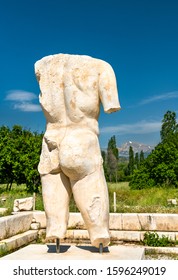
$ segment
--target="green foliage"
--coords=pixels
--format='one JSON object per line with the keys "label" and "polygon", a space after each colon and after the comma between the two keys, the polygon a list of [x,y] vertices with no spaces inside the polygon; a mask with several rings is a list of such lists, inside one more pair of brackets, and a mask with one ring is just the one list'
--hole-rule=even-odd
{"label": "green foliage", "polygon": [[133,148],[130,145],[129,154],[129,159],[125,157],[119,157],[119,152],[117,147],[116,138],[117,137],[113,136],[109,139],[108,144],[107,151],[101,151],[102,156],[103,160],[103,165],[105,176],[107,182],[118,182],[130,181],[130,180],[135,169],[139,169],[140,165],[144,162],[144,154],[142,150],[139,155],[139,153],[134,154]]}
{"label": "green foliage", "polygon": [[133,177],[132,177],[130,182],[129,184],[131,187],[131,189],[141,189],[153,187],[155,185],[155,181],[151,178],[150,177],[149,173],[145,166],[141,166],[139,169],[135,170],[134,171]]}
{"label": "green foliage", "polygon": [[2,257],[6,255],[7,255],[8,251],[7,245],[4,243],[3,246],[0,247],[0,257]]}
{"label": "green foliage", "polygon": [[107,148],[108,151],[111,150],[113,154],[117,161],[119,157],[119,154],[116,142],[116,137],[114,136],[112,136],[108,143],[108,150]]}
{"label": "green foliage", "polygon": [[135,152],[134,166],[137,170],[138,169],[140,164],[139,161],[139,156],[138,151],[136,154]]}
{"label": "green foliage", "polygon": [[160,133],[162,143],[163,142],[168,142],[173,140],[175,133],[177,133],[178,131],[178,124],[176,122],[176,114],[175,112],[167,111],[162,121],[162,125]]}
{"label": "green foliage", "polygon": [[146,188],[152,186],[178,187],[178,134],[177,130],[178,126],[176,123],[176,116],[174,112],[168,111],[165,115],[163,121],[161,132],[161,136],[162,142],[158,144],[149,156],[143,161],[138,170],[134,170],[132,178],[130,184],[131,188],[135,189],[139,189]]}
{"label": "green foliage", "polygon": [[143,150],[141,150],[140,155],[140,160],[139,164],[142,164],[144,161],[144,154]]}
{"label": "green foliage", "polygon": [[138,188],[139,189],[152,186],[154,185],[157,186],[163,186],[168,187],[172,186],[177,187],[178,185],[178,150],[173,143],[159,143],[155,148],[150,155],[146,158],[144,162],[140,167],[139,169],[134,171],[132,179],[130,183],[131,188]]}
{"label": "green foliage", "polygon": [[[24,184],[16,186],[18,185],[14,183],[13,182],[11,190],[12,191],[6,190],[6,185],[4,184],[0,184],[0,207],[7,208],[8,210],[5,214],[5,215],[9,215],[11,214],[13,210],[14,200],[17,199],[21,198],[30,197],[32,196],[32,193],[28,191],[26,185]],[[40,188],[38,193],[36,193],[36,198],[35,209],[38,210],[44,210],[42,196]],[[5,200],[2,200],[2,198],[5,198]]]}
{"label": "green foliage", "polygon": [[116,142],[116,140],[115,136],[112,136],[108,143],[107,152],[107,153],[106,157],[107,159],[104,166],[106,177],[110,182],[112,181],[116,181],[117,183],[117,176],[118,164],[119,154]]}
{"label": "green foliage", "polygon": [[174,198],[178,200],[178,188],[151,187],[147,188],[139,189],[130,189],[128,182],[121,182],[117,183],[108,183],[110,202],[110,212],[114,212],[113,203],[113,192],[115,192],[116,196],[117,212],[122,213],[178,213],[178,207],[170,205],[167,200],[171,198]]}
{"label": "green foliage", "polygon": [[144,154],[142,150],[140,153],[136,152],[135,155],[132,147],[131,145],[129,148],[129,158],[127,167],[125,168],[125,172],[126,178],[129,182],[131,180],[133,175],[135,171],[139,169],[144,161]]}
{"label": "green foliage", "polygon": [[174,246],[175,244],[175,242],[167,237],[168,236],[162,235],[161,237],[157,234],[159,233],[153,232],[146,232],[144,235],[143,244],[147,246],[157,247],[161,247]]}
{"label": "green foliage", "polygon": [[120,162],[120,159],[118,163],[118,167],[117,174],[118,182],[123,182],[128,181],[128,176],[127,172],[128,170],[127,166],[127,162],[124,163]]}
{"label": "green foliage", "polygon": [[26,184],[27,188],[29,192],[37,191],[40,184],[40,177],[38,172],[37,167],[39,160],[41,148],[42,138],[42,134],[33,133],[30,131],[23,129],[18,125],[14,125],[11,130],[7,127],[4,126],[0,127],[0,183],[7,183],[7,189],[11,190],[12,183],[21,184]]}
{"label": "green foliage", "polygon": [[134,165],[135,163],[134,156],[134,152],[132,146],[130,146],[129,149],[129,160],[128,169],[129,175],[132,175],[134,171],[135,167]]}

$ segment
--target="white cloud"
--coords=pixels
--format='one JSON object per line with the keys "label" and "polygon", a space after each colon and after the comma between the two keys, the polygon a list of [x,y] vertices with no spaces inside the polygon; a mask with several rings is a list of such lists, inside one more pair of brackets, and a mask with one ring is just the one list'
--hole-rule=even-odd
{"label": "white cloud", "polygon": [[37,104],[34,104],[25,102],[23,103],[15,104],[14,107],[14,109],[17,109],[21,111],[28,112],[37,112],[41,111],[41,106]]}
{"label": "white cloud", "polygon": [[41,111],[41,106],[38,104],[34,104],[33,101],[38,98],[34,93],[21,90],[11,90],[7,92],[7,96],[6,96],[5,100],[13,102],[13,107],[15,110],[19,110],[25,112],[37,112]]}
{"label": "white cloud", "polygon": [[100,131],[101,134],[108,133],[124,135],[131,134],[146,134],[150,133],[159,132],[161,128],[161,122],[155,121],[144,121],[145,120],[132,124],[121,124],[117,126],[113,126],[105,127],[101,128]]}
{"label": "white cloud", "polygon": [[13,101],[17,101],[21,102],[26,101],[30,101],[38,98],[34,93],[20,90],[11,90],[7,92],[6,100]]}
{"label": "white cloud", "polygon": [[164,94],[156,95],[143,100],[139,103],[139,105],[143,105],[151,103],[156,101],[160,101],[172,99],[178,98],[178,91],[171,91],[173,92],[168,92]]}

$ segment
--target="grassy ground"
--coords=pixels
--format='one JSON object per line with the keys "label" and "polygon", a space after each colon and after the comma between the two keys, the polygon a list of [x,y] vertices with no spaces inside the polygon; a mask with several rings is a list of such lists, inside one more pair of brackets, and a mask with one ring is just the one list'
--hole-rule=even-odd
{"label": "grassy ground", "polygon": [[[113,193],[116,192],[116,212],[123,213],[178,213],[178,206],[172,206],[167,204],[167,199],[171,199],[176,198],[178,201],[178,189],[174,188],[155,188],[140,190],[130,190],[128,182],[121,182],[119,183],[108,183],[109,194],[110,200],[110,212],[114,212],[113,197]],[[32,196],[32,194],[26,192],[24,185],[17,186],[15,185],[12,186],[12,190],[9,192],[6,191],[6,185],[0,185],[0,207],[8,208],[7,214],[11,213],[13,209],[13,203],[16,198],[21,198],[25,197]],[[36,210],[43,210],[43,204],[42,197],[41,193],[36,195]],[[70,211],[73,212],[79,211],[78,210],[73,199],[71,199],[70,207]],[[4,198],[7,200],[3,201],[3,199]]]}
{"label": "grassy ground", "polygon": [[[0,207],[7,208],[8,208],[8,213],[7,211],[6,215],[11,213],[13,210],[14,199],[29,197],[33,196],[33,194],[27,192],[26,189],[25,185],[21,185],[17,186],[14,184],[13,183],[11,191],[6,191],[6,185],[2,185],[1,183],[0,188]],[[36,209],[38,210],[42,210],[43,208],[42,194],[36,194]],[[5,198],[5,202],[4,200]]]}
{"label": "grassy ground", "polygon": [[[14,184],[13,183],[11,191],[6,191],[6,185],[0,184],[0,208],[6,208],[9,210],[4,214],[6,215],[11,214],[11,213],[13,210],[14,200],[17,199],[22,198],[29,197],[33,196],[33,194],[26,191],[26,187],[25,185],[21,185],[17,186]],[[42,197],[41,191],[40,193],[36,194],[35,209],[38,210],[44,210],[44,209]],[[73,212],[78,212],[78,210],[75,203],[73,198],[71,198],[70,207],[70,211]],[[0,216],[2,216],[1,213]]]}
{"label": "grassy ground", "polygon": [[128,182],[120,182],[122,183],[115,184],[109,183],[108,185],[110,200],[110,212],[113,212],[114,207],[113,204],[114,199],[113,198],[113,191],[116,195],[117,212],[124,213],[124,212],[131,213],[168,213],[178,213],[178,206],[168,205],[167,199],[174,199],[174,198],[178,200],[178,189],[174,188],[154,188],[139,190],[130,190]]}

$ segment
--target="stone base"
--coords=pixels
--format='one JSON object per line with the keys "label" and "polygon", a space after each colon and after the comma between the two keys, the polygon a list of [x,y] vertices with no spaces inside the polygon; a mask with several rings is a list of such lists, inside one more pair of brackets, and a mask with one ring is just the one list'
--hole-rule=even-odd
{"label": "stone base", "polygon": [[7,239],[1,240],[0,243],[0,251],[8,252],[12,250],[16,250],[22,246],[26,245],[37,239],[38,235],[38,230],[30,230],[25,232],[11,237]]}
{"label": "stone base", "polygon": [[144,248],[136,246],[125,246],[121,245],[117,246],[111,246],[104,248],[103,254],[100,254],[98,249],[94,247],[90,246],[82,245],[79,246],[75,245],[60,245],[60,253],[56,253],[56,248],[55,244],[42,245],[40,244],[32,244],[25,247],[15,252],[5,256],[0,259],[3,260],[59,260],[140,260],[144,259]]}

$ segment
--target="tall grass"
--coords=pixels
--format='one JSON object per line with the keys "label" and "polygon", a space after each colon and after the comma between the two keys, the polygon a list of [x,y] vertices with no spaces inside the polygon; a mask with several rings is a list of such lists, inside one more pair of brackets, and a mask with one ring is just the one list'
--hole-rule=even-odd
{"label": "tall grass", "polygon": [[[171,199],[176,198],[178,202],[178,189],[174,188],[154,188],[139,190],[130,190],[128,182],[121,182],[119,183],[108,183],[109,196],[110,204],[110,212],[114,212],[113,197],[113,193],[116,192],[116,212],[121,213],[178,213],[178,206],[174,206],[168,205],[167,199]],[[5,214],[10,214],[13,210],[14,199],[21,198],[32,196],[33,194],[27,192],[24,184],[19,186],[13,185],[11,191],[9,192],[6,191],[6,185],[0,185],[0,207],[8,208],[8,213]],[[36,210],[44,210],[42,196],[41,192],[36,195]],[[78,209],[72,196],[70,203],[70,212],[78,212]],[[7,199],[4,201],[1,199],[3,198]]]}
{"label": "tall grass", "polygon": [[[32,195],[34,194],[27,192],[26,187],[24,184],[18,186],[15,184],[12,185],[12,189],[9,191],[6,190],[6,185],[1,184],[0,187],[0,207],[7,208],[8,210],[6,213],[6,215],[11,213],[13,210],[14,200],[16,199],[28,197],[34,196]],[[37,193],[39,194],[36,194],[36,210],[43,210],[43,204],[42,197],[41,193]]]}
{"label": "tall grass", "polygon": [[109,193],[110,201],[110,212],[113,212],[114,207],[113,202],[113,192],[117,193],[116,194],[116,211],[122,213],[127,212],[134,213],[132,212],[143,213],[147,212],[150,213],[178,213],[178,206],[168,205],[167,199],[171,199],[176,198],[178,203],[178,189],[174,188],[159,188],[155,187],[147,189],[139,190],[130,190],[128,183],[124,182],[125,183],[112,184],[108,184]]}

